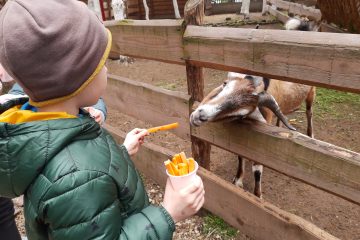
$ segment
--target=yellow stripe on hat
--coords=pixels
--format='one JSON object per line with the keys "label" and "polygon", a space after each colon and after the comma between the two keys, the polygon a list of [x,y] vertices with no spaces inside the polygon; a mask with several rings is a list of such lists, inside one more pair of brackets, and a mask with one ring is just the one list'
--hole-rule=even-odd
{"label": "yellow stripe on hat", "polygon": [[108,42],[104,53],[98,65],[95,70],[87,80],[74,92],[68,95],[61,97],[48,100],[39,102],[35,102],[30,99],[29,102],[32,106],[38,107],[42,107],[44,106],[53,104],[67,100],[73,97],[78,94],[85,88],[90,84],[95,77],[101,70],[105,64],[110,52],[112,43],[112,37],[111,32],[107,29],[106,28],[108,35]]}

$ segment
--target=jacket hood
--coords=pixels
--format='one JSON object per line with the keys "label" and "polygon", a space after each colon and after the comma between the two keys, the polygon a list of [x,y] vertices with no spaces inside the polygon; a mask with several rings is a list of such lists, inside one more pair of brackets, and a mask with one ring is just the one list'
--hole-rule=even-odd
{"label": "jacket hood", "polygon": [[[82,117],[74,118],[44,120],[34,121],[15,124],[0,122],[0,196],[8,197],[12,198],[23,194],[36,177],[41,173],[43,169],[50,160],[67,145],[74,141],[80,140],[93,139],[100,135],[101,131],[101,127],[85,112]],[[12,108],[19,102],[15,100],[7,103],[7,107]]]}

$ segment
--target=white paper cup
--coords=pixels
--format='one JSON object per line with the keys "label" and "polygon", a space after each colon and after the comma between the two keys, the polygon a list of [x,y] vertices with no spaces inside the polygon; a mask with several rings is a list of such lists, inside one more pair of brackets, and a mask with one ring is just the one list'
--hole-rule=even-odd
{"label": "white paper cup", "polygon": [[190,173],[185,175],[179,176],[174,176],[168,173],[167,169],[166,172],[166,173],[170,179],[170,181],[173,187],[176,191],[178,191],[188,186],[192,183],[193,183],[196,178],[198,169],[198,164],[195,160],[195,170]]}

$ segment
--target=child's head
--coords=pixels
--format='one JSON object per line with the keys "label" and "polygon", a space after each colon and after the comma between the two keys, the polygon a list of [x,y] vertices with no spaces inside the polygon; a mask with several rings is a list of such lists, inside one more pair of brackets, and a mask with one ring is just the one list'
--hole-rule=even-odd
{"label": "child's head", "polygon": [[76,97],[81,99],[85,106],[95,103],[103,92],[106,85],[106,69],[104,65],[109,53],[111,45],[111,34],[105,28],[99,19],[90,11],[84,3],[74,0],[10,0],[4,7],[0,13],[0,62],[8,72],[23,87],[25,92],[29,95],[31,104],[40,107],[57,103]]}

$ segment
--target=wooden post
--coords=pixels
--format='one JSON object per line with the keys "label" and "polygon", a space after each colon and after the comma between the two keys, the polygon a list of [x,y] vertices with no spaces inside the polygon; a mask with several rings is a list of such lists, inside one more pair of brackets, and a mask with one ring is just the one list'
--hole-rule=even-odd
{"label": "wooden post", "polygon": [[[189,111],[192,112],[192,104],[196,101],[201,101],[204,97],[204,87],[203,68],[195,66],[186,61],[187,82],[188,90],[189,95],[191,95],[190,107]],[[184,20],[187,25],[201,25],[203,21],[204,17],[204,0],[188,0],[185,5],[184,12]],[[192,146],[192,155],[198,162],[201,166],[209,170],[210,168],[210,152],[211,146],[210,144],[195,137],[191,136]]]}

